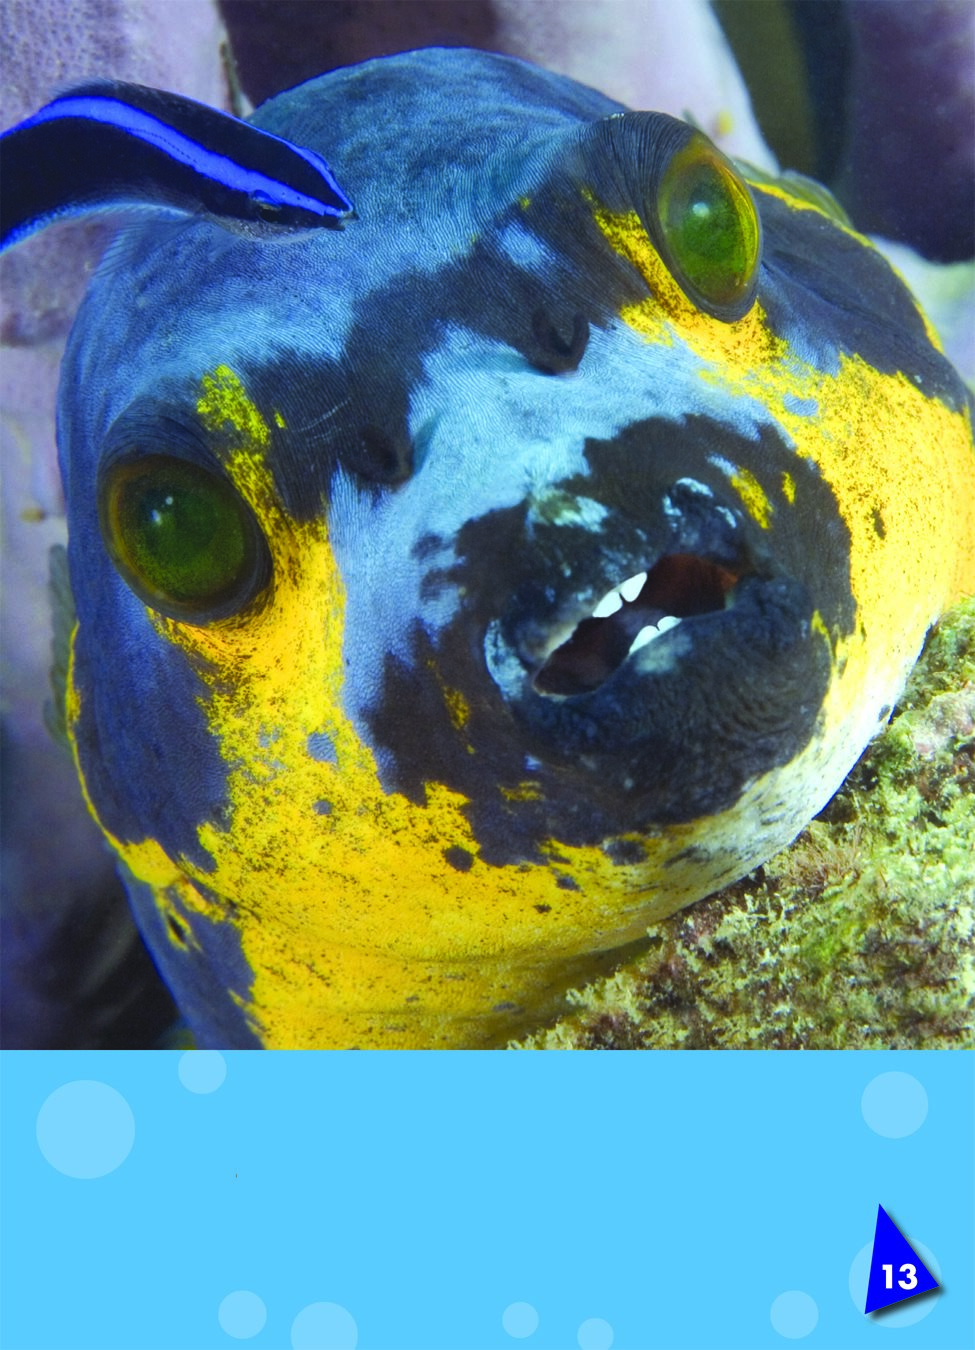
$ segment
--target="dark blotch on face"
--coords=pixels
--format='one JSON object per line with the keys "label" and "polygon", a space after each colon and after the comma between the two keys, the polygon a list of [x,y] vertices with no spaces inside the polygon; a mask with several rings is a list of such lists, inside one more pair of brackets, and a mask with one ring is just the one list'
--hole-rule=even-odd
{"label": "dark blotch on face", "polygon": [[467,872],[471,870],[475,857],[467,850],[460,846],[452,845],[445,849],[443,855],[447,863],[456,870],[460,872]]}
{"label": "dark blotch on face", "polygon": [[639,864],[646,859],[646,850],[643,844],[637,840],[617,839],[606,844],[603,851],[613,864],[618,866]]}
{"label": "dark blotch on face", "polygon": [[[490,866],[526,861],[558,866],[544,840],[584,847],[725,811],[737,801],[748,781],[794,758],[813,732],[831,672],[829,647],[809,628],[815,607],[830,632],[850,632],[856,612],[849,581],[849,534],[830,487],[814,466],[805,466],[772,427],[746,440],[715,419],[692,415],[679,424],[651,417],[584,446],[588,471],[551,485],[565,496],[594,499],[607,509],[597,540],[585,525],[529,517],[529,499],[470,518],[457,532],[449,565],[439,565],[430,535],[418,551],[429,556],[423,594],[448,590],[464,597],[450,621],[434,632],[416,620],[406,653],[385,655],[381,694],[368,710],[368,732],[382,756],[385,788],[423,804],[429,782],[442,783],[468,800],[464,812],[477,840],[476,857]],[[620,575],[645,568],[648,610],[687,616],[666,642],[673,660],[618,665],[579,696],[552,697],[531,688],[532,666],[564,608],[564,594],[592,577],[591,594],[615,579],[604,558],[620,558]],[[712,458],[716,450],[752,471],[773,502],[773,526],[764,532],[749,520]],[[491,631],[523,662],[524,683],[511,694],[493,677],[484,651]],[[461,736],[442,696],[444,688],[461,690],[470,710]],[[539,790],[530,800],[511,798],[524,775],[527,755]],[[656,618],[642,610],[642,595],[620,611],[639,625]],[[640,865],[640,856],[623,845],[612,856],[621,865]],[[786,470],[794,481],[794,503],[782,494]]]}

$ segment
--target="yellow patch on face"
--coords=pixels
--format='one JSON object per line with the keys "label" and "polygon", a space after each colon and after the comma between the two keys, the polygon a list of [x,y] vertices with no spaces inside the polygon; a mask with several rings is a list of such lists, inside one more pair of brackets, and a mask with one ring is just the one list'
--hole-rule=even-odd
{"label": "yellow patch on face", "polygon": [[455,730],[460,731],[467,725],[470,717],[470,707],[467,699],[460,690],[448,687],[444,682],[435,661],[431,659],[426,662],[431,676],[439,685],[444,703],[451,723]]}
{"label": "yellow patch on face", "polygon": [[453,689],[444,689],[444,700],[447,708],[451,723],[456,730],[460,730],[467,725],[470,715],[470,708],[467,700],[459,690]]}
{"label": "yellow patch on face", "polygon": [[227,365],[221,365],[211,374],[205,374],[202,379],[202,392],[197,402],[197,409],[205,427],[215,431],[227,426],[237,432],[241,440],[241,452],[247,451],[252,454],[265,451],[270,441],[270,431],[262,415],[248,398],[239,377]]}
{"label": "yellow patch on face", "polygon": [[772,505],[758,480],[749,470],[739,467],[731,479],[731,484],[738,493],[747,512],[763,530],[769,528],[772,511]]}
{"label": "yellow patch on face", "polygon": [[[925,572],[938,599],[934,614],[975,588],[975,533],[971,493],[957,493],[955,484],[969,484],[972,473],[972,433],[967,411],[954,412],[920,392],[902,373],[882,374],[858,357],[840,354],[838,374],[825,374],[792,353],[786,341],[771,334],[759,303],[740,321],[726,324],[698,311],[675,285],[634,212],[616,216],[595,206],[595,219],[611,245],[640,269],[653,293],[647,300],[622,308],[621,319],[649,343],[671,345],[680,342],[697,360],[701,379],[732,397],[751,397],[764,406],[792,440],[797,454],[815,462],[833,486],[843,515],[854,534],[853,565],[868,575],[875,567],[864,559],[881,559],[885,576],[894,551],[901,550],[908,575]],[[875,512],[885,520],[885,538],[878,535]],[[919,545],[923,537],[927,566],[920,567]],[[774,190],[791,203],[791,195]],[[795,411],[805,405],[814,412]]]}
{"label": "yellow patch on face", "polygon": [[531,781],[527,781],[512,787],[500,787],[501,795],[507,800],[515,802],[522,801],[532,801],[541,800],[543,795],[539,783]]}

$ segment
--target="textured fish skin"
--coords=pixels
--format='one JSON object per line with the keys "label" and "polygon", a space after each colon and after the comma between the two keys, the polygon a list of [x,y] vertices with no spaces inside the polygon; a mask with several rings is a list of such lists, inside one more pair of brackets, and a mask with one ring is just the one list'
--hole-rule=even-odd
{"label": "textured fish skin", "polygon": [[[908,293],[870,243],[786,186],[754,185],[765,240],[754,305],[735,322],[700,311],[674,281],[648,231],[645,207],[661,174],[659,119],[624,119],[604,96],[511,59],[458,51],[423,51],[338,72],[271,101],[256,124],[327,156],[360,218],[341,234],[280,244],[237,238],[207,223],[145,225],[124,236],[93,285],[74,330],[63,372],[58,424],[78,619],[67,703],[76,756],[92,809],[119,854],[141,929],[202,1046],[453,1046],[498,1044],[560,1011],[565,988],[609,968],[642,941],[646,925],[738,877],[794,836],[831,795],[890,708],[934,618],[975,583],[975,482],[968,397]],[[136,447],[219,465],[258,517],[273,561],[272,585],[240,614],[200,627],[160,616],[132,595],[108,560],[98,526],[99,467]],[[734,579],[726,597],[627,658],[590,691],[563,698],[533,684],[548,656],[621,580],[691,554]]]}

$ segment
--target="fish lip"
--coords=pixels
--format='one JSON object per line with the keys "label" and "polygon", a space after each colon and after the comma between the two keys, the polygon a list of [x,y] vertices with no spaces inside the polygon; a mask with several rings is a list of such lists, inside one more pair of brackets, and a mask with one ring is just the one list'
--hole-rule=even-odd
{"label": "fish lip", "polygon": [[[773,571],[743,514],[698,484],[682,488],[689,480],[680,480],[664,495],[666,528],[638,530],[639,542],[623,551],[608,548],[599,536],[594,536],[592,553],[583,563],[574,565],[569,580],[550,562],[547,577],[536,577],[531,600],[515,595],[507,612],[490,625],[486,643],[489,670],[508,700],[520,703],[570,701],[579,707],[598,701],[602,689],[621,684],[633,671],[638,651],[624,656],[591,688],[566,692],[541,687],[538,680],[555,655],[571,641],[605,595],[638,572],[648,575],[641,597],[663,565],[678,559],[692,558],[731,578],[722,605],[676,614],[681,623],[653,639],[654,663],[659,666],[665,652],[674,653],[682,624],[692,623],[699,628],[738,604],[738,586],[744,578],[772,577]],[[638,615],[626,615],[632,628]],[[623,609],[639,610],[640,601]],[[659,620],[648,615],[646,622],[655,625]],[[665,605],[661,614],[674,612]],[[548,603],[538,604],[542,594]],[[616,625],[622,616],[613,615]],[[585,582],[571,580],[585,576]]]}

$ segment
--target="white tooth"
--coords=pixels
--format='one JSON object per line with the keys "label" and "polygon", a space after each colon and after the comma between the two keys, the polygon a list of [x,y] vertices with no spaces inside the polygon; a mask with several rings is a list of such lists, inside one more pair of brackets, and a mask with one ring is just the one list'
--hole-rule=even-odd
{"label": "white tooth", "polygon": [[632,602],[636,600],[647,579],[647,572],[643,571],[625,580],[618,588],[626,602]]}
{"label": "white tooth", "polygon": [[671,615],[667,615],[662,617],[657,626],[647,625],[640,630],[634,639],[629,649],[628,655],[632,655],[636,651],[681,622],[680,618]]}
{"label": "white tooth", "polygon": [[622,609],[622,598],[617,590],[612,590],[603,596],[593,611],[592,618],[607,618]]}
{"label": "white tooth", "polygon": [[657,628],[651,624],[641,629],[633,640],[629,649],[628,655],[631,655],[659,635]]}

